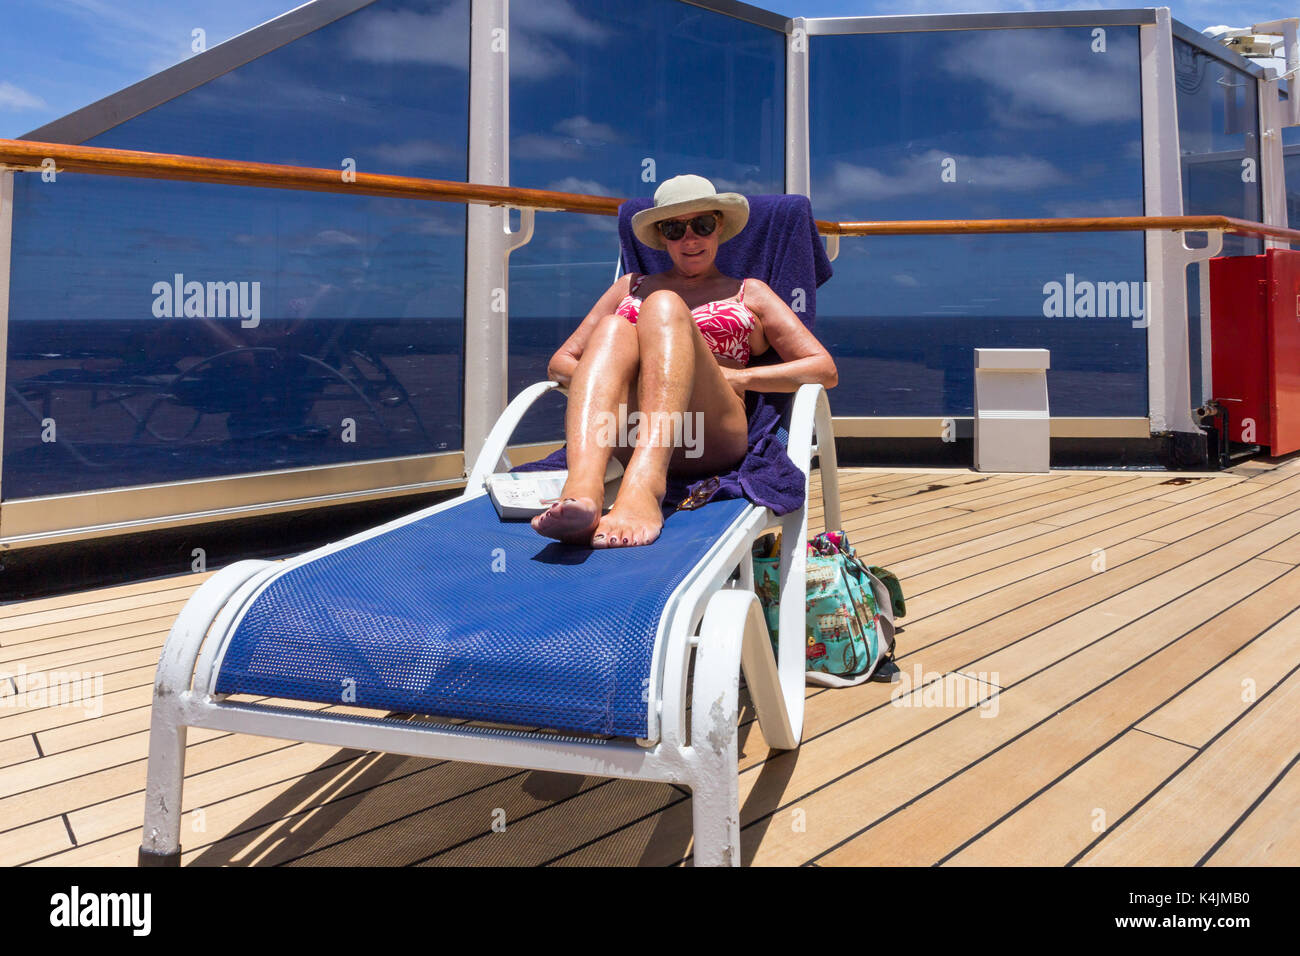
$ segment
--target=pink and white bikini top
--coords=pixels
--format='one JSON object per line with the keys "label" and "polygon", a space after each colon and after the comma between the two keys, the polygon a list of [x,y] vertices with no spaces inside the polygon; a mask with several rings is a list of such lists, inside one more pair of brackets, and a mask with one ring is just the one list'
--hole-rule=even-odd
{"label": "pink and white bikini top", "polygon": [[[731,358],[746,366],[750,358],[750,334],[755,326],[755,316],[743,303],[744,283],[742,279],[741,287],[736,297],[706,303],[692,310],[692,315],[708,346],[713,354]],[[632,323],[636,323],[642,299],[634,294],[646,276],[638,275],[633,279],[629,294],[623,298],[615,312]]]}

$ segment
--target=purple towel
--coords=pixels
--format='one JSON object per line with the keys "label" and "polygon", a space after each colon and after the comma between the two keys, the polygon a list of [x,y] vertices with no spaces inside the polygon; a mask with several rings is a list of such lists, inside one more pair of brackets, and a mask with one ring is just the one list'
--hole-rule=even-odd
{"label": "purple towel", "polygon": [[[749,195],[750,218],[743,232],[718,248],[717,266],[722,273],[739,278],[755,277],[764,281],[792,307],[803,306],[795,312],[811,329],[815,316],[816,288],[830,277],[833,271],[818,234],[808,198],[800,195]],[[743,497],[782,516],[798,508],[805,498],[805,474],[788,458],[783,420],[793,393],[747,393],[746,397],[749,430],[747,455],[735,470],[692,482],[670,476],[663,507],[667,515],[678,508],[697,508],[711,500]],[[625,271],[650,274],[671,268],[669,254],[646,247],[631,234],[630,216],[653,204],[651,199],[629,199],[619,209],[619,227]],[[543,459],[514,467],[512,471],[557,470],[566,468],[564,447]],[[749,364],[775,364],[782,361],[772,348]]]}

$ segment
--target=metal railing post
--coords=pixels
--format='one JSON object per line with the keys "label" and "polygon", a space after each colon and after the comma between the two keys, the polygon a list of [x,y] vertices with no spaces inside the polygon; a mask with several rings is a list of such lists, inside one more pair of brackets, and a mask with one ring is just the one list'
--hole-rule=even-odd
{"label": "metal railing post", "polygon": [[[507,248],[508,208],[474,204],[467,208],[463,390],[463,444],[466,469],[476,458],[495,420],[506,407],[508,383],[508,300]],[[503,186],[509,184],[509,0],[472,0],[470,38],[470,86],[468,179],[473,183]]]}
{"label": "metal railing post", "polygon": [[[1185,248],[1181,234],[1150,230],[1145,233],[1146,269],[1149,293],[1145,305],[1148,352],[1149,409],[1152,432],[1198,432],[1192,417]],[[1172,27],[1169,8],[1156,9],[1156,23],[1139,26],[1142,103],[1144,213],[1148,216],[1182,215],[1181,174]]]}
{"label": "metal railing post", "polygon": [[811,196],[810,183],[809,106],[808,96],[809,74],[809,38],[806,18],[792,18],[787,35],[786,84],[785,193]]}
{"label": "metal railing post", "polygon": [[[3,497],[3,464],[6,382],[8,351],[9,307],[12,247],[12,218],[15,175],[13,171],[0,166],[0,501]],[[1,515],[0,517],[0,528],[4,527]]]}
{"label": "metal railing post", "polygon": [[[1288,226],[1283,139],[1282,133],[1285,125],[1285,108],[1279,96],[1279,82],[1276,78],[1276,71],[1266,67],[1264,77],[1258,79],[1259,163],[1258,175],[1261,188],[1261,222],[1272,225]],[[1266,237],[1264,248],[1290,248],[1289,242],[1281,238]]]}

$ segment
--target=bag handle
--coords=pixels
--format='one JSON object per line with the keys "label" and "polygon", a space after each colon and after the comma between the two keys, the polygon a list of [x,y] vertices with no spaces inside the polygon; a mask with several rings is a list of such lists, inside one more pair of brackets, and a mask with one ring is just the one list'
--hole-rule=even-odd
{"label": "bag handle", "polygon": [[[858,600],[855,596],[851,585],[848,579],[843,562],[837,561],[836,563],[841,575],[846,592],[855,612],[854,617],[861,627],[860,617],[862,616],[862,609]],[[868,617],[874,618],[874,615],[865,615]],[[863,634],[864,640],[867,635]]]}
{"label": "bag handle", "polygon": [[[877,584],[887,600],[885,616],[892,624],[894,620],[893,598],[887,585],[873,574],[861,559],[854,553],[847,549],[849,545],[846,533],[840,532],[839,536],[842,541],[842,546],[837,544],[838,551],[856,565],[866,577],[871,584],[873,598],[880,604],[882,595],[877,594]],[[828,542],[834,543],[831,538],[827,537]]]}

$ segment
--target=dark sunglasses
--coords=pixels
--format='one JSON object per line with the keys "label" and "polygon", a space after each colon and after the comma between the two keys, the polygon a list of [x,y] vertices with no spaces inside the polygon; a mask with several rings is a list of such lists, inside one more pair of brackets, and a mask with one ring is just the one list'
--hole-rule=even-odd
{"label": "dark sunglasses", "polygon": [[[685,236],[688,220],[663,220],[656,224],[659,231],[666,240],[673,241],[681,240]],[[706,237],[714,232],[717,227],[717,216],[712,213],[704,213],[689,220],[689,225],[696,236]]]}

